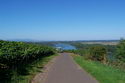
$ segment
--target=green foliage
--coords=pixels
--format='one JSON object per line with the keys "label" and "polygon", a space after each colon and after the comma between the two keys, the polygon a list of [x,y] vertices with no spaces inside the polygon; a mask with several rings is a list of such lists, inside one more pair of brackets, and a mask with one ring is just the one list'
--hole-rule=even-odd
{"label": "green foliage", "polygon": [[74,60],[83,68],[93,76],[100,82],[98,83],[124,83],[125,81],[125,71],[121,69],[116,68],[106,65],[102,64],[98,62],[86,60],[81,56],[74,56]]}
{"label": "green foliage", "polygon": [[116,54],[116,58],[120,60],[121,61],[125,62],[125,40],[121,40],[119,44],[117,46]]}
{"label": "green foliage", "polygon": [[86,56],[87,58],[95,61],[105,62],[106,58],[107,52],[106,48],[102,46],[93,46],[95,47],[91,47],[88,52],[89,52]]}
{"label": "green foliage", "polygon": [[56,49],[50,48],[52,47],[38,45],[34,44],[29,44],[21,42],[16,42],[4,41],[0,41],[0,75],[1,73],[0,78],[0,80],[4,80],[3,79],[7,80],[11,80],[12,74],[13,76],[13,71],[16,71],[18,75],[19,74],[24,74],[24,73],[26,69],[25,69],[27,65],[31,64],[35,61],[47,56],[52,55],[54,54],[55,50]]}
{"label": "green foliage", "polygon": [[[75,42],[77,43],[72,43],[71,45],[75,46],[77,49],[76,53],[81,55],[84,56],[86,54],[88,54],[89,49],[92,47],[97,46],[101,46],[106,48],[108,55],[108,57],[112,57],[114,54],[115,56],[116,51],[116,47],[118,46],[114,45],[108,45],[94,44],[86,44]],[[112,58],[108,58],[110,59]],[[80,53],[78,53],[78,52],[79,52]]]}
{"label": "green foliage", "polygon": [[63,50],[63,52],[73,53],[78,54],[82,56],[84,55],[86,51],[81,49],[77,49],[75,50]]}

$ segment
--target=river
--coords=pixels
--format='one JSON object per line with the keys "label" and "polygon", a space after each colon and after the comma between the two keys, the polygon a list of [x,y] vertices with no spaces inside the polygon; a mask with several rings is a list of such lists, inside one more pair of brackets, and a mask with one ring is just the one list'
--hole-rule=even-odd
{"label": "river", "polygon": [[76,48],[76,47],[69,44],[62,43],[58,43],[54,45],[54,47],[59,48],[61,48],[63,50],[75,50]]}

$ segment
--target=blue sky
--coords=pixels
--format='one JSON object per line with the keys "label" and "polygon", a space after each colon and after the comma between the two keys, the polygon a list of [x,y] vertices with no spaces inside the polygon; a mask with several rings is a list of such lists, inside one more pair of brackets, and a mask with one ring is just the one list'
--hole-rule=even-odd
{"label": "blue sky", "polygon": [[44,40],[98,40],[117,39],[124,38],[125,36],[125,0],[0,0],[0,39],[23,39]]}

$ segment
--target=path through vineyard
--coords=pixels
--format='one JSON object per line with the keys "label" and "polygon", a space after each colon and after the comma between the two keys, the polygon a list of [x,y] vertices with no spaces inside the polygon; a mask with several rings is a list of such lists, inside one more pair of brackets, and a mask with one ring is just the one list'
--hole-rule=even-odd
{"label": "path through vineyard", "polygon": [[[98,83],[97,81],[86,72],[77,65],[73,60],[71,56],[70,57],[68,53],[61,53],[60,56],[59,55],[55,61],[54,61],[53,65],[52,65],[47,73],[47,75],[44,81],[45,81],[44,83]],[[43,83],[44,82],[41,82],[39,83]]]}

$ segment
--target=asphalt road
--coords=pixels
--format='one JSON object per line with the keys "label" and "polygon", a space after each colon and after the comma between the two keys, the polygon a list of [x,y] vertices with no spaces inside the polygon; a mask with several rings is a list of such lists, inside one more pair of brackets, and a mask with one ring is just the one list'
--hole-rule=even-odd
{"label": "asphalt road", "polygon": [[62,53],[55,61],[49,71],[47,77],[45,81],[45,83],[98,83],[95,79],[82,69],[74,62],[71,56],[68,56],[70,55],[66,53]]}

